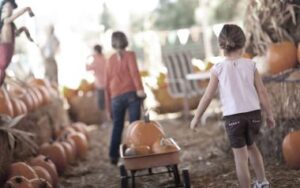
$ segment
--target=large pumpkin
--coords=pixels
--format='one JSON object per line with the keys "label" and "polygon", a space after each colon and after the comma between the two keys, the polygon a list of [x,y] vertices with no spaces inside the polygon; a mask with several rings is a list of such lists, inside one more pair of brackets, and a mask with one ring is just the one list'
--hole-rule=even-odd
{"label": "large pumpkin", "polygon": [[88,139],[89,139],[89,135],[87,125],[81,122],[75,122],[77,123],[73,123],[72,126],[72,127],[75,131],[83,133],[86,137]]}
{"label": "large pumpkin", "polygon": [[33,166],[32,168],[34,169],[38,176],[40,178],[44,179],[52,185],[53,185],[53,181],[51,176],[49,172],[44,168],[40,166]]}
{"label": "large pumpkin", "polygon": [[14,176],[5,183],[4,188],[33,188],[30,181],[24,177],[22,176]]}
{"label": "large pumpkin", "polygon": [[88,143],[85,135],[82,133],[76,132],[78,133],[72,133],[68,135],[68,139],[74,140],[72,141],[75,143],[76,147],[76,156],[80,158],[85,158],[86,154],[87,156],[88,148]]}
{"label": "large pumpkin", "polygon": [[23,108],[21,102],[23,102],[19,99],[15,97],[11,97],[10,100],[11,98],[11,102],[13,109],[13,116],[15,117],[24,113],[23,110]]}
{"label": "large pumpkin", "polygon": [[47,170],[51,176],[53,183],[53,187],[55,187],[57,185],[58,181],[58,175],[57,170],[55,165],[51,160],[50,158],[43,155],[40,155],[30,160],[30,164],[33,166],[40,166]]}
{"label": "large pumpkin", "polygon": [[59,142],[55,141],[53,142],[45,143],[41,146],[39,150],[39,154],[41,154],[47,156],[52,160],[56,167],[59,173],[62,174],[63,172],[66,168],[68,163],[67,158],[65,151],[63,147]]}
{"label": "large pumpkin", "polygon": [[289,166],[296,169],[300,169],[300,131],[294,131],[285,136],[282,146],[283,154],[285,160],[288,166]]}
{"label": "large pumpkin", "polygon": [[135,146],[151,146],[158,140],[162,139],[165,135],[165,134],[161,126],[161,125],[154,121],[150,121],[146,116],[145,120],[142,120],[136,121],[129,125],[129,126],[126,132],[125,139],[125,144],[128,146],[134,145]]}
{"label": "large pumpkin", "polygon": [[14,114],[13,109],[13,105],[12,107],[11,101],[8,95],[8,93],[6,89],[2,87],[0,91],[0,114],[5,114],[12,117]]}
{"label": "large pumpkin", "polygon": [[296,47],[293,42],[289,42],[285,42],[275,43],[270,45],[267,50],[266,57],[266,63],[268,64],[269,70],[271,74],[276,74],[285,70],[295,67],[297,64],[297,51]]}
{"label": "large pumpkin", "polygon": [[74,162],[76,155],[76,148],[73,147],[76,147],[71,144],[71,143],[64,140],[61,140],[60,142],[64,149],[67,157],[67,161],[70,163]]}
{"label": "large pumpkin", "polygon": [[27,111],[32,111],[34,108],[34,103],[32,98],[30,94],[26,92],[26,90],[20,87],[11,87],[9,91],[11,95],[15,96],[23,101],[26,107]]}
{"label": "large pumpkin", "polygon": [[22,176],[28,179],[28,180],[33,179],[38,177],[36,173],[33,168],[26,164],[27,163],[21,162],[15,162],[17,163],[12,163],[9,168],[8,173],[8,178],[10,178],[16,176]]}

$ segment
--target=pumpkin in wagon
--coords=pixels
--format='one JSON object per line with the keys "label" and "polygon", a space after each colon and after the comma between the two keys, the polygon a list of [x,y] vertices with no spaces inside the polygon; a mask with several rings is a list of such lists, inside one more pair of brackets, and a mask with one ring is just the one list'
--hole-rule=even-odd
{"label": "pumpkin in wagon", "polygon": [[136,121],[129,125],[127,132],[126,131],[125,144],[128,146],[134,145],[135,146],[151,146],[158,140],[160,140],[165,137],[165,134],[163,130],[161,125],[154,121],[150,120],[148,115],[145,115],[145,116],[144,120],[142,120]]}

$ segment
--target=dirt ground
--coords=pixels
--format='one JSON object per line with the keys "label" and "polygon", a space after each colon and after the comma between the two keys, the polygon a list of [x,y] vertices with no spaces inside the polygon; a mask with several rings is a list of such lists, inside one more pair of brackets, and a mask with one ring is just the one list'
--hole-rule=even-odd
{"label": "dirt ground", "polygon": [[[196,133],[188,129],[188,123],[181,120],[176,119],[160,121],[169,137],[174,138],[182,149],[180,155],[181,163],[178,165],[180,170],[187,168],[190,173],[191,183],[193,188],[233,188],[238,187],[238,185],[231,151],[227,148],[228,141],[224,134],[222,122],[210,120],[207,125],[199,128]],[[91,132],[91,137],[90,150],[85,161],[79,161],[68,168],[64,175],[60,179],[60,188],[116,188],[120,187],[119,169],[117,167],[110,165],[108,157],[108,146],[111,129],[111,124],[105,124],[94,128]],[[288,168],[282,163],[270,158],[265,158],[267,177],[271,183],[272,188],[300,188],[300,180],[299,171],[292,170]],[[136,183],[136,188],[156,188],[172,186],[173,179],[167,175],[160,175],[156,176],[139,178]],[[254,174],[252,170],[252,177],[254,182]]]}

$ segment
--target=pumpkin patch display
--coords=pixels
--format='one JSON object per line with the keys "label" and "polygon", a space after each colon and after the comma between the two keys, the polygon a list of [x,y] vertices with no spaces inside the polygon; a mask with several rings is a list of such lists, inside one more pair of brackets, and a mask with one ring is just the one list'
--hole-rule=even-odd
{"label": "pumpkin patch display", "polygon": [[126,147],[125,154],[126,156],[130,156],[143,155],[147,155],[151,154],[151,148],[148,146],[131,146],[127,148]]}
{"label": "pumpkin patch display", "polygon": [[178,151],[178,150],[171,140],[172,139],[167,138],[163,138],[161,139],[156,141],[152,146],[152,151],[155,153],[166,153],[171,152]]}
{"label": "pumpkin patch display", "polygon": [[42,167],[48,171],[51,177],[53,183],[53,187],[57,187],[56,186],[58,182],[58,173],[55,165],[51,160],[50,158],[43,155],[40,155],[30,160],[30,164],[33,166],[38,166]]}
{"label": "pumpkin patch display", "polygon": [[15,162],[17,163],[12,163],[9,168],[8,173],[8,178],[11,178],[15,176],[22,176],[28,179],[28,180],[33,179],[38,177],[38,176],[32,167],[23,162]]}
{"label": "pumpkin patch display", "polygon": [[53,185],[52,177],[51,176],[47,170],[42,167],[38,166],[33,166],[32,168],[34,169],[37,174],[39,178],[46,180],[48,183],[49,181],[49,184]]}
{"label": "pumpkin patch display", "polygon": [[285,136],[285,137],[283,141],[282,146],[283,155],[287,165],[291,167],[291,168],[300,169],[300,131],[294,131]]}
{"label": "pumpkin patch display", "polygon": [[59,142],[55,141],[53,142],[45,143],[41,146],[39,150],[39,154],[41,154],[47,156],[52,160],[55,165],[59,174],[63,173],[63,172],[67,166],[68,163],[67,158],[65,151],[63,147]]}
{"label": "pumpkin patch display", "polygon": [[293,42],[284,41],[286,42],[275,43],[270,45],[267,50],[266,57],[266,63],[268,64],[269,70],[271,74],[276,74],[285,70],[295,67],[297,64],[297,49]]}
{"label": "pumpkin patch display", "polygon": [[4,188],[33,188],[31,182],[29,180],[22,176],[14,176],[5,183]]}
{"label": "pumpkin patch display", "polygon": [[125,138],[125,144],[128,146],[134,145],[135,146],[152,146],[156,141],[161,139],[161,138],[165,137],[165,134],[161,126],[161,125],[154,121],[150,121],[148,117],[145,117],[145,120],[136,121],[129,125]]}

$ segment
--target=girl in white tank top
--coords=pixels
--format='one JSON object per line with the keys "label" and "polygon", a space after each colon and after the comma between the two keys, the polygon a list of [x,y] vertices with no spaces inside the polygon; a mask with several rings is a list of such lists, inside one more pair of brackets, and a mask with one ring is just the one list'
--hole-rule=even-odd
{"label": "girl in white tank top", "polygon": [[239,26],[235,25],[226,24],[222,29],[218,39],[220,48],[224,51],[225,58],[211,69],[211,74],[210,81],[203,96],[200,101],[194,117],[190,125],[192,130],[199,124],[201,117],[210,103],[216,92],[217,88],[219,88],[221,102],[223,107],[223,115],[225,119],[226,129],[234,155],[238,180],[241,188],[250,188],[251,184],[250,172],[248,165],[248,159],[254,169],[257,180],[254,185],[254,188],[269,188],[269,183],[266,178],[262,156],[254,141],[258,133],[261,124],[260,109],[265,111],[267,126],[271,128],[275,127],[275,123],[265,87],[253,61],[249,59],[245,59],[241,57],[246,40],[243,32]]}

